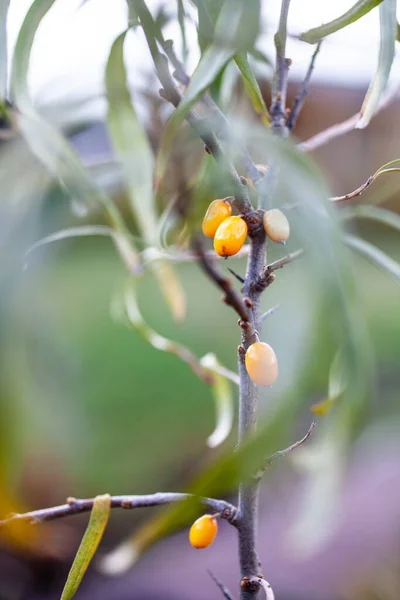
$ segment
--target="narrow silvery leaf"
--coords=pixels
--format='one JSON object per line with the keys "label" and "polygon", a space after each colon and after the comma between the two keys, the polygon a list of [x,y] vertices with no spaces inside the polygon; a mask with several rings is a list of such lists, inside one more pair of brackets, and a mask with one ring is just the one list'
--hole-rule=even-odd
{"label": "narrow silvery leaf", "polygon": [[327,23],[312,29],[300,35],[300,39],[309,43],[314,44],[318,42],[325,37],[353,23],[365,15],[381,3],[384,0],[359,0],[345,13],[337,18]]}
{"label": "narrow silvery leaf", "polygon": [[109,493],[101,496],[97,496],[94,501],[89,523],[81,542],[70,571],[61,596],[61,600],[71,600],[75,595],[101,540],[109,518],[111,503],[111,498]]}
{"label": "narrow silvery leaf", "polygon": [[380,13],[380,46],[377,70],[369,87],[360,112],[360,117],[355,127],[361,129],[367,126],[378,108],[382,95],[386,90],[395,54],[395,45],[397,34],[397,19],[396,14],[397,0],[384,0],[380,5],[379,9]]}

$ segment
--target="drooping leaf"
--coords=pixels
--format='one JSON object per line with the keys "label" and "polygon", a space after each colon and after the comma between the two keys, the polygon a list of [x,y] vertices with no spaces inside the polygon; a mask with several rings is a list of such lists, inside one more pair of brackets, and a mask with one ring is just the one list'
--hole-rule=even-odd
{"label": "drooping leaf", "polygon": [[76,593],[102,538],[106,526],[109,518],[111,503],[111,498],[109,493],[101,496],[97,496],[94,501],[88,526],[83,537],[70,571],[61,596],[61,600],[71,600]]}
{"label": "drooping leaf", "polygon": [[10,0],[0,0],[0,105],[3,106],[7,96],[8,74],[8,62],[7,39],[7,17]]}
{"label": "drooping leaf", "polygon": [[11,78],[11,89],[12,99],[22,112],[32,112],[32,107],[28,84],[28,73],[31,50],[36,32],[42,20],[55,2],[55,0],[35,0],[30,7],[20,29],[16,43],[13,56]]}
{"label": "drooping leaf", "polygon": [[241,52],[235,55],[234,59],[241,72],[244,86],[249,96],[255,110],[261,117],[264,124],[268,126],[270,121],[269,114],[264,101],[259,85],[252,69],[248,61],[247,55],[245,52]]}
{"label": "drooping leaf", "polygon": [[301,40],[312,44],[316,43],[325,37],[353,23],[365,15],[378,5],[382,3],[383,0],[358,0],[347,12],[330,22],[309,30],[300,35]]}
{"label": "drooping leaf", "polygon": [[400,282],[400,264],[374,245],[367,241],[356,236],[346,235],[344,239],[346,245],[364,257],[396,280]]}
{"label": "drooping leaf", "polygon": [[340,215],[343,220],[358,219],[370,219],[395,229],[400,232],[400,216],[399,214],[387,209],[371,205],[361,205],[349,206],[343,207],[340,211]]}
{"label": "drooping leaf", "polygon": [[396,16],[397,0],[384,0],[380,5],[379,9],[380,13],[380,46],[378,62],[378,66],[372,81],[367,91],[360,113],[360,117],[354,128],[360,129],[366,127],[378,108],[381,98],[387,87],[388,82],[395,54],[395,45],[397,33],[397,18]]}
{"label": "drooping leaf", "polygon": [[329,412],[337,399],[341,397],[345,391],[347,386],[347,379],[348,375],[346,366],[343,360],[343,353],[339,350],[336,354],[331,366],[329,374],[328,389],[328,397],[310,407],[313,413],[321,416]]}
{"label": "drooping leaf", "polygon": [[11,80],[12,99],[18,110],[13,116],[16,126],[29,146],[31,150],[67,192],[73,203],[77,203],[81,209],[85,210],[94,204],[98,204],[104,208],[112,226],[118,233],[116,245],[127,268],[137,274],[141,269],[138,255],[118,209],[108,196],[93,183],[75,151],[61,133],[47,122],[38,114],[33,105],[30,97],[28,85],[28,73],[31,51],[36,31],[42,20],[53,5],[54,0],[34,0],[22,24],[16,43],[13,58]]}
{"label": "drooping leaf", "polygon": [[215,448],[223,443],[229,435],[232,429],[234,417],[234,403],[231,386],[227,379],[218,372],[219,364],[215,354],[209,353],[202,358],[200,363],[212,373],[214,378],[214,383],[211,384],[216,407],[216,425],[214,430],[207,439],[207,445],[211,448]]}
{"label": "drooping leaf", "polygon": [[251,46],[254,42],[258,32],[253,25],[257,11],[258,2],[248,11],[248,5],[238,0],[225,0],[215,25],[214,41],[203,53],[182,99],[172,116],[166,127],[158,157],[158,162],[156,172],[158,180],[162,178],[166,168],[168,154],[174,138],[179,127],[192,107],[212,84],[225,66],[238,51]]}
{"label": "drooping leaf", "polygon": [[[123,55],[123,48],[127,31],[123,32],[115,41],[111,49],[106,69],[105,80],[108,104],[107,121],[109,132],[118,158],[122,164],[125,181],[127,185],[132,210],[147,245],[155,248],[158,244],[158,223],[153,192],[153,175],[154,159],[148,138],[139,121],[131,101]],[[186,307],[185,294],[172,266],[164,261],[153,261],[150,266],[160,285],[166,299],[176,320],[181,320],[185,315]]]}

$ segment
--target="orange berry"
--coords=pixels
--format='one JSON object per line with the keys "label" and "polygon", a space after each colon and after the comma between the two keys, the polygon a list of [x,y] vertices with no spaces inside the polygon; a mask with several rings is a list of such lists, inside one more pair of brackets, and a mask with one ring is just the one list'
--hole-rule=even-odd
{"label": "orange berry", "polygon": [[216,536],[218,529],[217,518],[213,515],[205,514],[194,522],[190,529],[189,536],[189,541],[194,548],[200,549],[205,548],[212,544]]}
{"label": "orange berry", "polygon": [[275,382],[278,376],[278,364],[276,355],[271,346],[263,342],[256,342],[249,347],[246,353],[245,362],[247,372],[252,381],[261,386],[270,386]]}
{"label": "orange berry", "polygon": [[272,209],[265,212],[263,216],[263,223],[265,231],[268,237],[273,241],[277,243],[286,241],[288,239],[290,232],[290,228],[289,223],[285,215],[278,209]]}
{"label": "orange berry", "polygon": [[242,247],[246,238],[248,230],[247,225],[241,217],[237,216],[231,216],[224,220],[217,229],[214,239],[214,248],[217,254],[224,257],[235,255]]}
{"label": "orange berry", "polygon": [[220,224],[227,218],[231,216],[232,210],[230,203],[225,199],[217,199],[212,202],[209,206],[203,220],[202,225],[202,230],[205,236],[212,238],[215,234]]}

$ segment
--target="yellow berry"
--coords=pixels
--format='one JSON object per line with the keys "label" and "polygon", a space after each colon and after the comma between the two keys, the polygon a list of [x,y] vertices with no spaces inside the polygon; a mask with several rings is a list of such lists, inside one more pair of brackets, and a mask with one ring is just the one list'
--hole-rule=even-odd
{"label": "yellow berry", "polygon": [[190,529],[189,536],[189,541],[194,548],[200,549],[205,548],[212,544],[216,536],[218,529],[217,518],[213,515],[205,514],[194,522]]}
{"label": "yellow berry", "polygon": [[231,216],[224,220],[217,229],[214,239],[214,248],[217,254],[224,257],[235,255],[242,247],[246,238],[248,230],[247,225],[241,217],[237,216]]}
{"label": "yellow berry", "polygon": [[270,386],[275,382],[278,376],[278,364],[276,355],[271,346],[263,342],[256,342],[249,347],[246,353],[245,360],[246,369],[249,376],[255,383],[261,386]]}
{"label": "yellow berry", "polygon": [[217,199],[212,202],[209,206],[203,220],[202,225],[202,230],[205,236],[213,238],[220,224],[227,218],[231,216],[232,210],[230,203],[225,199]]}
{"label": "yellow berry", "polygon": [[277,242],[283,242],[287,240],[289,236],[290,232],[290,228],[289,223],[285,215],[278,209],[272,209],[265,212],[263,218],[263,223],[265,231],[267,235],[272,241]]}

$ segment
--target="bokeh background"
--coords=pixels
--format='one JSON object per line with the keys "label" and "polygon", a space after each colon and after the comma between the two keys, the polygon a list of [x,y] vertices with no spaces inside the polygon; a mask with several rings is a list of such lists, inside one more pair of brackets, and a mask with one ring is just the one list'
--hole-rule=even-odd
{"label": "bokeh background", "polygon": [[[117,494],[183,490],[214,454],[204,443],[214,426],[215,409],[209,388],[175,357],[158,351],[112,317],[109,305],[124,280],[124,271],[109,238],[77,238],[46,245],[26,255],[27,250],[42,237],[66,227],[105,222],[101,212],[82,213],[72,205],[19,139],[1,143],[0,289],[0,475],[4,490],[3,505],[27,510],[61,503],[66,496],[86,497],[106,492]],[[400,298],[398,283],[361,258],[354,257],[353,267],[357,280],[360,313],[371,339],[377,378],[368,420],[351,453],[337,517],[320,545],[310,554],[292,540],[304,485],[295,457],[274,467],[262,486],[259,540],[264,572],[281,600],[397,599],[400,591],[400,519],[399,412]],[[31,72],[33,97],[44,115],[67,130],[73,144],[96,179],[111,192],[129,220],[129,210],[105,128],[102,71],[113,38],[124,28],[124,2],[60,2],[43,21],[34,48]],[[235,592],[238,568],[234,532],[223,522],[217,542],[202,554],[188,547],[187,532],[178,533],[150,550],[129,572],[116,578],[106,577],[93,564],[78,593],[82,599],[200,600],[219,596],[207,572],[208,567]],[[283,270],[262,301],[266,309],[279,302],[283,307],[269,319],[265,335],[277,351],[284,376],[305,366],[300,378],[309,398],[291,431],[294,439],[305,432],[311,418],[309,407],[325,395],[330,357],[324,352],[323,331],[329,324],[329,308],[315,302],[315,285],[308,285],[307,265],[299,261]],[[329,40],[322,49],[308,99],[294,134],[302,140],[358,111],[376,61],[377,16],[373,10],[365,20]],[[176,266],[187,296],[187,320],[178,324],[173,321],[151,274],[143,276],[139,298],[144,317],[155,330],[186,345],[199,357],[212,350],[224,365],[235,371],[238,334],[235,315],[219,301],[220,294],[193,263]],[[86,521],[84,516],[48,524],[27,549],[4,538],[0,547],[0,598],[7,600],[44,600],[58,598]],[[397,98],[363,130],[350,132],[312,153],[335,196],[355,189],[382,164],[399,156],[400,106]],[[140,31],[130,43],[129,76],[140,114],[156,149],[169,108],[156,97],[158,88]],[[351,3],[339,2],[324,12],[319,2],[294,2],[289,31],[295,33],[332,17]],[[144,510],[113,515],[99,553],[108,552],[150,515]],[[399,235],[395,230],[359,220],[350,227],[400,261]],[[399,212],[400,177],[394,173],[377,181],[361,199]],[[289,53],[294,60],[289,96],[293,99],[311,53],[291,39]],[[233,116],[256,120],[238,82],[233,88],[230,107]],[[30,2],[11,1],[9,26],[10,48]],[[261,48],[271,57],[270,34],[276,26],[276,3],[267,3]],[[177,33],[174,2],[153,3],[152,7],[168,17],[171,36]],[[268,101],[271,69],[265,64],[257,65],[263,92]],[[188,179],[178,155],[170,173],[180,172],[179,183],[171,175],[171,187]],[[268,411],[269,392],[261,394],[260,413]],[[269,260],[282,256],[282,248],[270,248]],[[245,263],[239,259],[234,268],[242,274]],[[196,62],[195,41],[188,62]]]}

